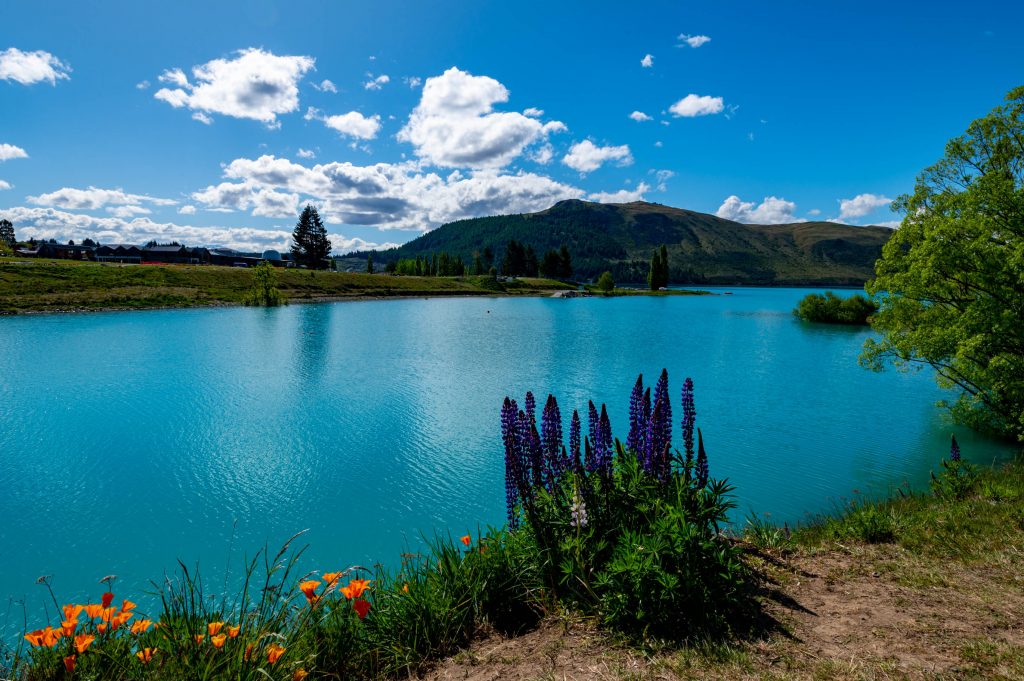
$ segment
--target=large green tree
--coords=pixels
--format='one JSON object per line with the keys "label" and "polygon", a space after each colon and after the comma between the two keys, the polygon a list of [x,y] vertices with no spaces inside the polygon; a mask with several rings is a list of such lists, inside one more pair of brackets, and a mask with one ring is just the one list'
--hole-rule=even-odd
{"label": "large green tree", "polygon": [[8,219],[0,219],[0,242],[8,246],[13,247],[16,242],[16,237],[13,225]]}
{"label": "large green tree", "polygon": [[952,407],[955,417],[968,425],[1024,440],[1024,86],[1008,93],[1005,104],[970,124],[965,134],[947,143],[944,157],[918,177],[913,194],[901,196],[893,206],[906,215],[876,263],[876,277],[866,285],[869,293],[877,295],[881,306],[871,324],[882,336],[866,343],[861,362],[876,369],[890,361],[901,367],[932,365],[941,385],[960,392]]}
{"label": "large green tree", "polygon": [[331,246],[326,229],[315,207],[307,204],[303,210],[293,232],[292,239],[291,254],[294,262],[311,269],[323,269],[329,266],[327,260],[331,251]]}

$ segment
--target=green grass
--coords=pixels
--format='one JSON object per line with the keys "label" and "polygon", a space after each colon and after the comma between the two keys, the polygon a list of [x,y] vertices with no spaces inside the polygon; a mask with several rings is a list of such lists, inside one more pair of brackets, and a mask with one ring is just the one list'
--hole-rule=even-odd
{"label": "green grass", "polygon": [[[132,309],[242,304],[252,287],[253,273],[250,269],[213,266],[146,266],[0,258],[0,313],[112,309]],[[545,279],[521,279],[503,284],[488,277],[410,277],[286,269],[275,270],[278,288],[289,301],[368,297],[491,295],[541,295],[567,287],[562,283]]]}

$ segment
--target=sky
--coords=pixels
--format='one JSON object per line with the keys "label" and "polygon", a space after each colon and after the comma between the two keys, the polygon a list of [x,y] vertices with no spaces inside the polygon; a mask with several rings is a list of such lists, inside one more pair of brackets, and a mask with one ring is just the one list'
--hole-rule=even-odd
{"label": "sky", "polygon": [[324,218],[336,253],[404,243],[439,225],[461,218],[542,210],[563,199],[615,202],[645,200],[759,224],[830,219],[853,224],[899,225],[890,201],[911,190],[917,173],[941,157],[945,143],[1001,102],[1008,90],[1024,83],[1024,43],[1015,29],[1024,24],[1024,4],[1008,2],[892,2],[504,2],[282,1],[72,2],[7,0],[0,5],[0,216],[13,221],[18,238],[97,239],[104,243],[143,243],[152,239],[250,250],[285,248],[301,207],[312,202]]}

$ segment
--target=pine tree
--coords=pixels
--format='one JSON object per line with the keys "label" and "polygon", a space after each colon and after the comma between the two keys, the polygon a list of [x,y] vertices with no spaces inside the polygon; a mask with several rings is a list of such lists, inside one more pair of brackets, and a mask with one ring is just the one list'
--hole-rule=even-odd
{"label": "pine tree", "polygon": [[374,274],[375,270],[374,269],[373,253],[372,252],[368,254],[367,261],[367,265],[366,272],[369,274]]}
{"label": "pine tree", "polygon": [[0,241],[12,247],[13,247],[16,242],[16,238],[13,225],[8,219],[0,219]]}
{"label": "pine tree", "polygon": [[570,279],[573,274],[573,269],[571,256],[566,245],[562,244],[559,251],[560,265],[560,278],[565,279]]}
{"label": "pine tree", "polygon": [[326,261],[330,254],[331,246],[326,229],[315,207],[307,204],[301,214],[292,236],[291,252],[293,261],[310,269],[324,269]]}
{"label": "pine tree", "polygon": [[667,247],[663,244],[658,251],[657,249],[652,256],[648,276],[648,283],[650,290],[658,290],[663,287],[667,287],[669,279],[669,269]]}

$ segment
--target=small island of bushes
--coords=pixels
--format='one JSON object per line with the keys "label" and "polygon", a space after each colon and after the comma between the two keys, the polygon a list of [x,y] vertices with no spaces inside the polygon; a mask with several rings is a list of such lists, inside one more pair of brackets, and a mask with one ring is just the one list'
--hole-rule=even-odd
{"label": "small island of bushes", "polygon": [[855,325],[867,325],[871,316],[875,314],[879,308],[875,302],[860,294],[855,294],[845,299],[840,297],[831,291],[826,291],[824,295],[815,293],[809,294],[803,298],[793,312],[796,317],[804,321],[810,322]]}

